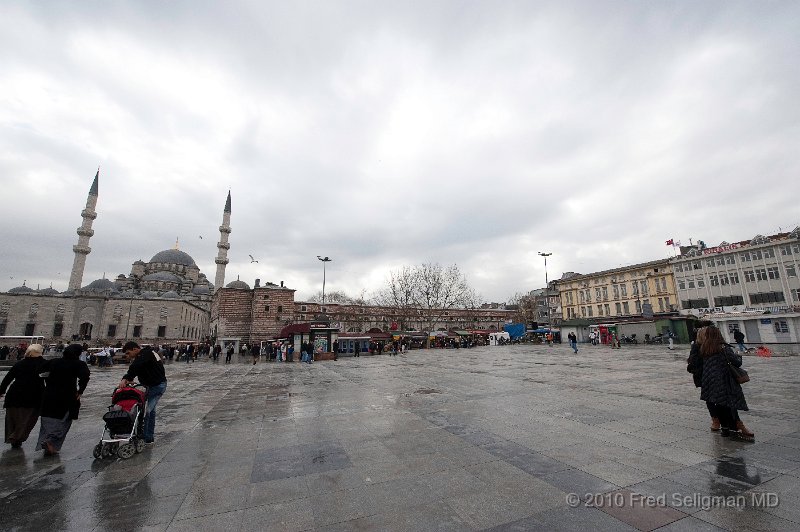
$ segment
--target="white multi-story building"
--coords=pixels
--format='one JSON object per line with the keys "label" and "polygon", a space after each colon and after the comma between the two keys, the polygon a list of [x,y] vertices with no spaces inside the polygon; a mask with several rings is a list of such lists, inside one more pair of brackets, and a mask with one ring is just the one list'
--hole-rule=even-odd
{"label": "white multi-story building", "polygon": [[800,230],[799,226],[790,233],[781,233],[767,237],[759,235],[750,240],[732,243],[723,242],[717,246],[708,248],[703,244],[682,248],[682,254],[672,261],[681,313],[704,317],[720,324],[728,339],[732,342],[734,330],[740,329],[745,333],[747,344],[772,343],[800,343]]}

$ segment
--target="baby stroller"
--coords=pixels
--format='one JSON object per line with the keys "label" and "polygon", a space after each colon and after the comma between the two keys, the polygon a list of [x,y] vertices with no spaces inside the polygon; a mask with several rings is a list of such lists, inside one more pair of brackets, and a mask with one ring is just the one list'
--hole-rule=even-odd
{"label": "baby stroller", "polygon": [[145,445],[143,431],[146,396],[141,385],[136,385],[115,389],[112,395],[112,404],[103,416],[105,424],[100,442],[94,447],[93,454],[95,458],[105,458],[115,455],[123,459],[127,459],[143,450]]}

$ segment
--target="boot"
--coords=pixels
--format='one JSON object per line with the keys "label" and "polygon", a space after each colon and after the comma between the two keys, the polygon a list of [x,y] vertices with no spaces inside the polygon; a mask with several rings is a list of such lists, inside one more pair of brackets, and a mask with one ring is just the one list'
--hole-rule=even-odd
{"label": "boot", "polygon": [[738,436],[743,440],[752,442],[754,439],[754,433],[749,430],[740,419],[736,423],[736,427],[738,431]]}
{"label": "boot", "polygon": [[721,425],[719,419],[715,417],[712,417],[712,421],[711,425],[710,430],[715,432],[720,430]]}

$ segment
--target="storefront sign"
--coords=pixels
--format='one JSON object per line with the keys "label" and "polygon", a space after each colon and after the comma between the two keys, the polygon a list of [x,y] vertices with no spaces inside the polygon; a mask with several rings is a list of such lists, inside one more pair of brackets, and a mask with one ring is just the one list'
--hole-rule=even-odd
{"label": "storefront sign", "polygon": [[742,247],[741,244],[735,243],[734,244],[730,244],[723,246],[719,246],[703,250],[703,254],[708,254],[721,253],[731,251]]}

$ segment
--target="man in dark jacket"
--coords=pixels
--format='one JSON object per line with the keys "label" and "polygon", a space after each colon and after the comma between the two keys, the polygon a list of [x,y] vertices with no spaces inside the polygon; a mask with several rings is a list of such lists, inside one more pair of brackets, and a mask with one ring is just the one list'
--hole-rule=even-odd
{"label": "man in dark jacket", "polygon": [[146,443],[153,443],[156,417],[156,406],[167,387],[167,381],[162,360],[148,347],[142,348],[135,342],[129,341],[122,348],[131,363],[129,369],[120,382],[120,387],[128,386],[134,382],[134,377],[138,379],[141,384],[147,387],[145,416],[144,423],[144,438]]}
{"label": "man in dark jacket", "polygon": [[735,341],[738,347],[741,352],[745,352],[746,348],[744,344],[745,336],[739,329],[735,329],[733,335]]}

